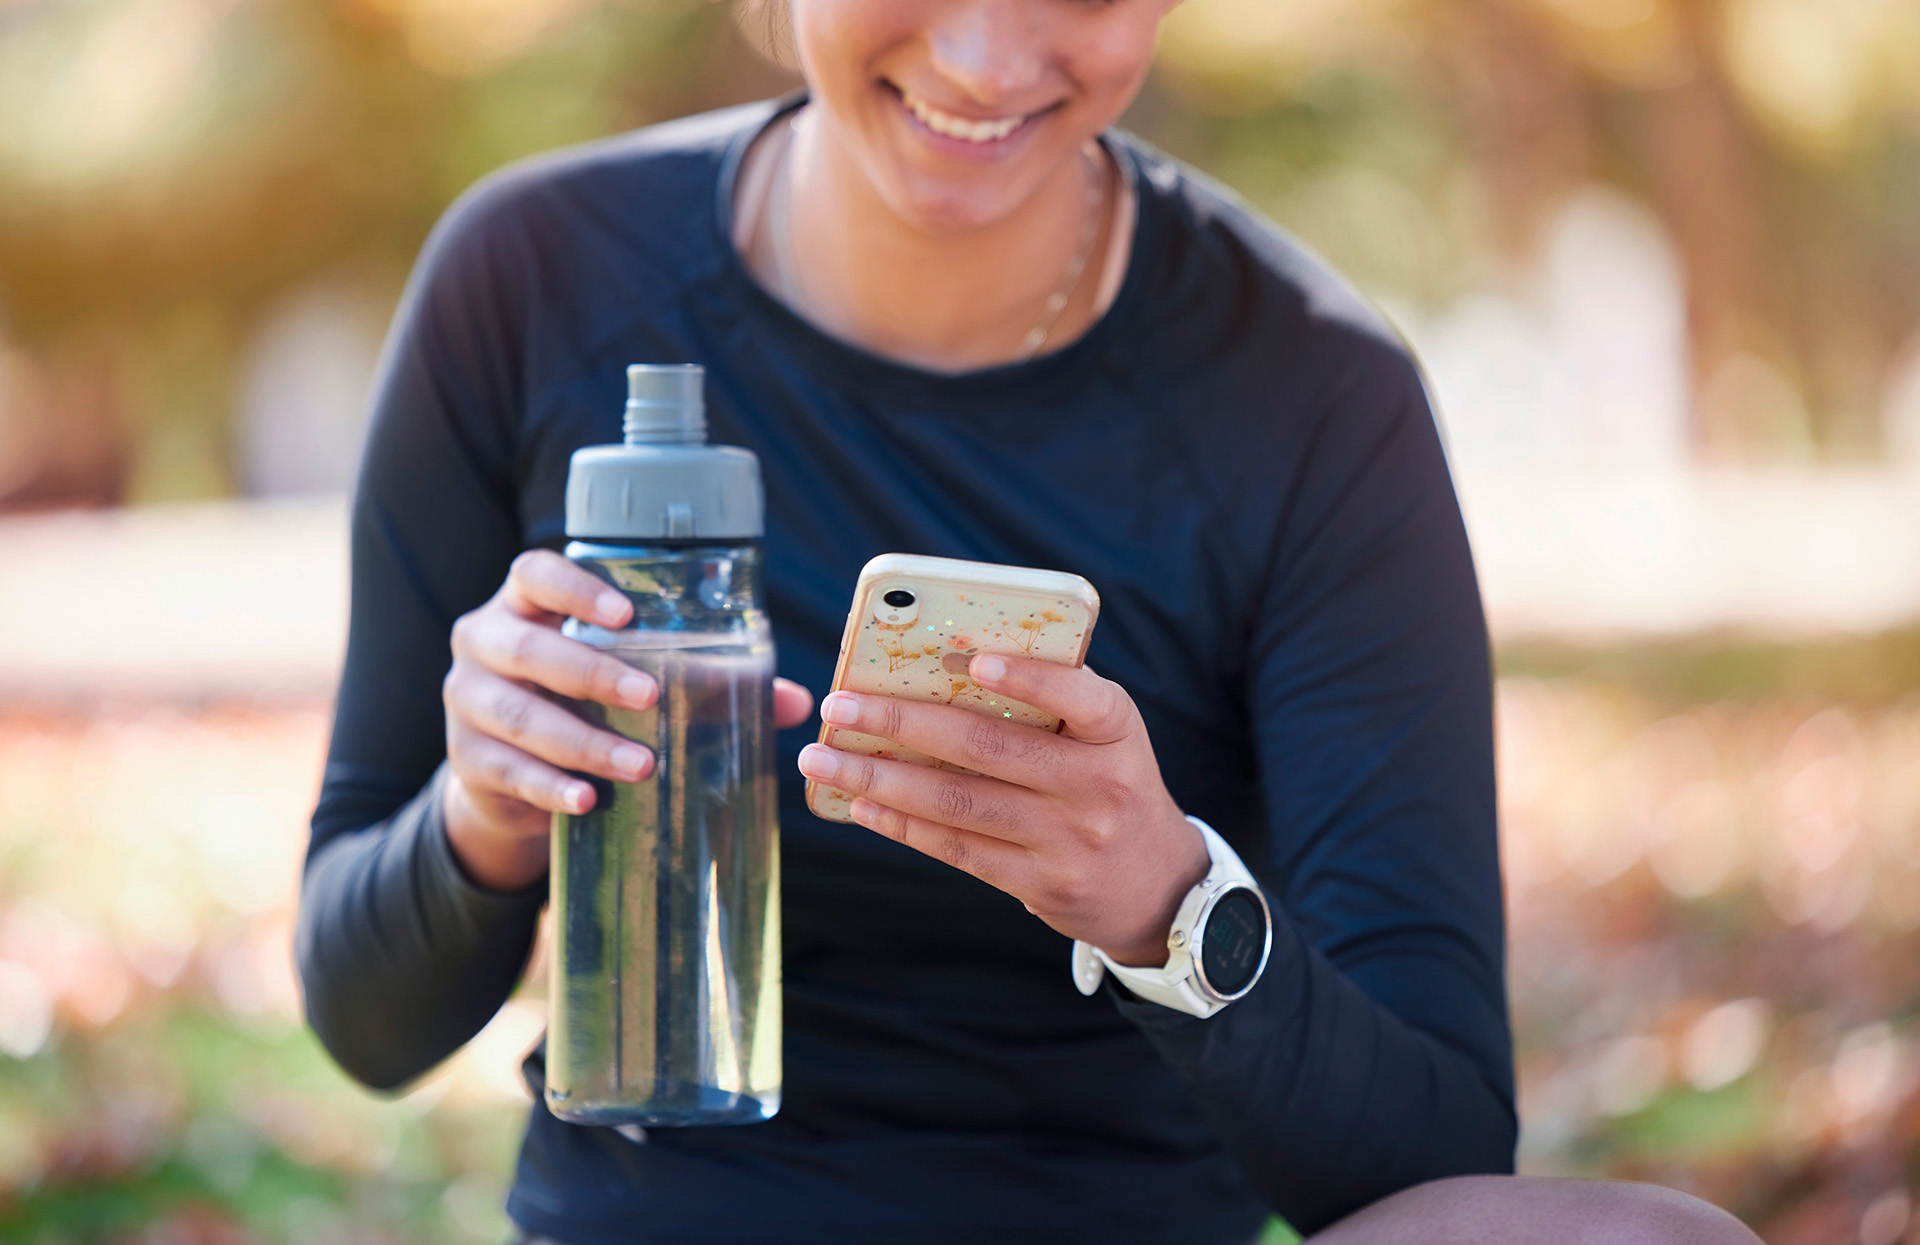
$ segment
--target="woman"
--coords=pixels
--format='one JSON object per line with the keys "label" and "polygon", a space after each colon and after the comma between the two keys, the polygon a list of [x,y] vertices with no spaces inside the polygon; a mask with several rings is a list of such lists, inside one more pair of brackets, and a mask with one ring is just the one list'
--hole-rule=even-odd
{"label": "woman", "polygon": [[[645,750],[590,729],[540,693],[648,705],[650,681],[559,636],[568,614],[619,625],[627,607],[558,556],[566,460],[579,445],[616,440],[626,362],[704,363],[713,439],[754,448],[767,468],[768,590],[784,672],[776,712],[797,729],[830,675],[851,582],[867,557],[890,549],[1073,570],[1095,582],[1106,602],[1087,672],[1014,663],[973,673],[1066,719],[1065,737],[981,733],[938,705],[908,715],[840,694],[822,712],[970,764],[975,780],[840,757],[788,730],[783,797],[787,1072],[783,1113],[754,1128],[620,1131],[561,1125],[540,1106],[540,1051],[525,1064],[536,1104],[507,1210],[525,1232],[560,1241],[1251,1241],[1271,1210],[1326,1242],[1753,1239],[1720,1212],[1658,1189],[1509,1179],[1514,1146],[1484,627],[1457,508],[1417,373],[1389,331],[1334,277],[1223,191],[1109,128],[1140,86],[1168,0],[794,0],[790,16],[808,97],[695,118],[521,167],[470,195],[436,231],[395,326],[355,510],[351,645],[307,870],[298,950],[311,1023],[346,1069],[373,1087],[401,1085],[456,1049],[496,1011],[524,967],[544,897],[549,812],[587,808],[593,790],[565,770],[643,779]],[[1275,913],[1271,961],[1248,995],[1205,1019],[1107,983],[1089,999],[1069,984],[1069,938],[1100,948],[1116,970],[1164,963],[1170,915],[1211,859],[1189,813],[1216,828],[1258,878]],[[854,828],[807,815],[799,770],[860,796]]]}

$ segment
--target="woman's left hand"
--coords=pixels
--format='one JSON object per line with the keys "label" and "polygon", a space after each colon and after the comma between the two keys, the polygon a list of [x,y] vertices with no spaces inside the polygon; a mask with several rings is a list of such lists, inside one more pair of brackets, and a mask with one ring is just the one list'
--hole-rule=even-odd
{"label": "woman's left hand", "polygon": [[1205,841],[1167,793],[1141,716],[1121,687],[1087,670],[1021,658],[979,655],[968,670],[979,685],[1063,719],[1059,734],[946,705],[835,691],[821,703],[822,719],[979,772],[977,777],[810,744],[799,756],[802,773],[852,796],[854,821],[973,875],[1015,897],[1052,929],[1100,948],[1120,964],[1157,967],[1168,960],[1167,936],[1178,904],[1210,867]]}

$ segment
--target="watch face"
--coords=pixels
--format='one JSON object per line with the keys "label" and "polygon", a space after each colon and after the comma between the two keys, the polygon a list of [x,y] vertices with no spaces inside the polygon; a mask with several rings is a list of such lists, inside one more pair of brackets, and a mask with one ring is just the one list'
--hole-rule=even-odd
{"label": "watch face", "polygon": [[1201,941],[1200,965],[1206,985],[1223,997],[1236,995],[1248,988],[1261,964],[1267,941],[1267,915],[1256,893],[1245,887],[1238,887],[1221,896],[1214,904],[1207,918]]}

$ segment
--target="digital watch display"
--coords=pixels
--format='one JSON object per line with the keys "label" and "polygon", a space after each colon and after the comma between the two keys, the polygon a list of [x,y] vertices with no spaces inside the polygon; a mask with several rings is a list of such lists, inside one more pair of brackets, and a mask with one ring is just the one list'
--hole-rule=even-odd
{"label": "digital watch display", "polygon": [[1205,1019],[1252,990],[1262,976],[1272,945],[1272,914],[1256,879],[1233,850],[1209,825],[1190,815],[1186,819],[1202,832],[1212,864],[1206,877],[1189,891],[1176,913],[1167,937],[1168,959],[1164,966],[1147,968],[1117,964],[1097,948],[1076,940],[1072,960],[1073,980],[1082,993],[1092,995],[1108,972],[1136,996]]}
{"label": "digital watch display", "polygon": [[1266,905],[1257,889],[1238,885],[1216,897],[1201,917],[1196,930],[1195,960],[1202,988],[1222,1002],[1240,997],[1253,984],[1267,951],[1270,930]]}

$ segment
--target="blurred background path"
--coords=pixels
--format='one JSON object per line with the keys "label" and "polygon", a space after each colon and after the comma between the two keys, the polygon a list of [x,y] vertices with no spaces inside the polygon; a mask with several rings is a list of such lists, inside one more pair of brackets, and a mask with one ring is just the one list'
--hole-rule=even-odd
{"label": "blurred background path", "polygon": [[[1458,480],[1496,644],[1544,638],[1612,644],[1721,629],[1780,637],[1868,634],[1920,622],[1920,467],[1855,466],[1851,468],[1587,473],[1485,472]],[[323,699],[330,694],[344,646],[347,584],[345,497],[325,495],[273,502],[227,501],[0,517],[0,601],[45,605],[0,611],[0,701],[69,701],[75,697]]]}

